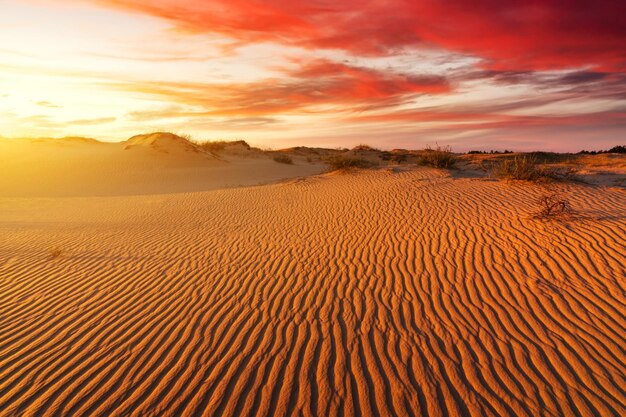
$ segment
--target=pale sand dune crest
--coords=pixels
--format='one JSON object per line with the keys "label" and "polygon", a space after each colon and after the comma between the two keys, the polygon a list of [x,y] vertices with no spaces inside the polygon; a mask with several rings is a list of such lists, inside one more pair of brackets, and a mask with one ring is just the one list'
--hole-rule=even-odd
{"label": "pale sand dune crest", "polygon": [[123,143],[105,143],[83,138],[0,140],[0,197],[32,197],[91,196],[153,194],[199,191],[246,185],[255,185],[319,173],[327,169],[322,163],[309,163],[297,159],[293,165],[278,164],[267,155],[253,151],[243,152],[237,144],[232,145],[233,150],[224,155],[218,156],[181,137],[168,133],[155,133],[136,136]]}
{"label": "pale sand dune crest", "polygon": [[[566,184],[556,186],[586,218],[562,224],[531,219],[538,186],[452,177],[440,171],[418,168],[392,172],[381,170],[319,176],[282,184],[185,194],[104,198],[0,199],[0,416],[129,416],[465,416],[618,416],[626,414],[626,266],[626,199],[622,190]],[[64,253],[52,260],[49,249],[61,247]]]}
{"label": "pale sand dune crest", "polygon": [[202,148],[186,139],[171,133],[163,132],[153,133],[133,136],[126,141],[121,143],[123,144],[125,150],[146,148],[165,153],[193,153],[206,155],[207,157],[211,157],[212,155],[202,150]]}

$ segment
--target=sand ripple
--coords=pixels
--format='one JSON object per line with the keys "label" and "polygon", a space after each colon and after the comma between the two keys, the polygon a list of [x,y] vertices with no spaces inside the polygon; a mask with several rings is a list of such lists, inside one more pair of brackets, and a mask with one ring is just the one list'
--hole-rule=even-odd
{"label": "sand ripple", "polygon": [[[229,416],[249,415],[348,416],[454,416],[461,415],[578,416],[626,414],[626,195],[623,191],[579,186],[561,186],[585,217],[563,225],[528,219],[537,187],[449,177],[437,171],[419,169],[400,173],[379,171],[317,177],[301,181],[267,186],[165,196],[31,200],[0,200],[0,416],[114,415]],[[46,251],[58,245],[65,253],[53,260]]]}

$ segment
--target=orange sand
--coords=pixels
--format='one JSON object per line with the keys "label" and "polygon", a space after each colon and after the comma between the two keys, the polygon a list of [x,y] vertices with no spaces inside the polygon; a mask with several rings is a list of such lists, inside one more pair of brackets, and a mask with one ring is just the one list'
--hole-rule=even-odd
{"label": "orange sand", "polygon": [[[539,186],[457,177],[425,167],[396,171],[378,170],[316,176],[270,185],[177,194],[66,198],[0,197],[0,416],[201,416],[412,416],[498,415],[503,416],[617,416],[626,414],[626,194],[620,189],[558,184],[580,216],[564,224],[530,219]],[[54,259],[50,249],[59,247],[63,253]]]}

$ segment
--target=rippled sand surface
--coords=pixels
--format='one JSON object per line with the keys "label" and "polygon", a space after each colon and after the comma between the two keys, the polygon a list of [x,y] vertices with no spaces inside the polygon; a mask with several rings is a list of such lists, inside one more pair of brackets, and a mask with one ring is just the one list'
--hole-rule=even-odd
{"label": "rippled sand surface", "polygon": [[575,185],[559,185],[581,216],[567,222],[546,222],[530,218],[538,186],[451,177],[439,171],[420,168],[399,172],[380,170],[320,176],[273,185],[172,195],[77,198],[0,198],[0,416],[464,416],[557,416],[626,415],[626,195],[623,190]]}

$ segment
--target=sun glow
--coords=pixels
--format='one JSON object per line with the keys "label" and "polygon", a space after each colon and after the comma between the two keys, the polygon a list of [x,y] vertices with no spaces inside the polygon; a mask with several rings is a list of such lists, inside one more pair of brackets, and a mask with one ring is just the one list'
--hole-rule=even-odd
{"label": "sun glow", "polygon": [[[575,148],[591,138],[601,147],[623,132],[626,78],[621,70],[625,58],[614,47],[617,41],[604,35],[605,45],[591,51],[582,40],[574,50],[565,36],[571,31],[566,22],[558,34],[547,26],[558,10],[549,4],[524,17],[534,28],[519,25],[519,36],[505,31],[504,21],[488,23],[492,35],[502,32],[497,44],[476,31],[483,19],[472,14],[445,14],[445,19],[460,18],[459,32],[476,35],[464,44],[456,42],[461,33],[446,33],[424,22],[420,16],[440,17],[441,9],[406,8],[406,18],[399,18],[387,8],[373,3],[337,5],[330,11],[302,1],[288,7],[237,2],[227,7],[211,0],[180,3],[169,1],[3,1],[0,17],[0,129],[3,136],[42,136],[83,135],[118,141],[138,132],[155,129],[185,132],[210,139],[244,137],[260,145],[318,144],[356,144],[373,131],[386,133],[381,143],[410,148],[438,141],[469,149],[487,133],[491,147],[504,147],[510,137],[531,137],[554,149]],[[525,33],[541,33],[564,46],[551,48]],[[562,142],[570,126],[575,126],[574,141]],[[523,62],[510,55],[511,51],[528,58]],[[589,27],[600,32],[600,27],[590,20]],[[623,39],[623,34],[613,32],[611,36]],[[418,38],[410,33],[419,29]]]}

